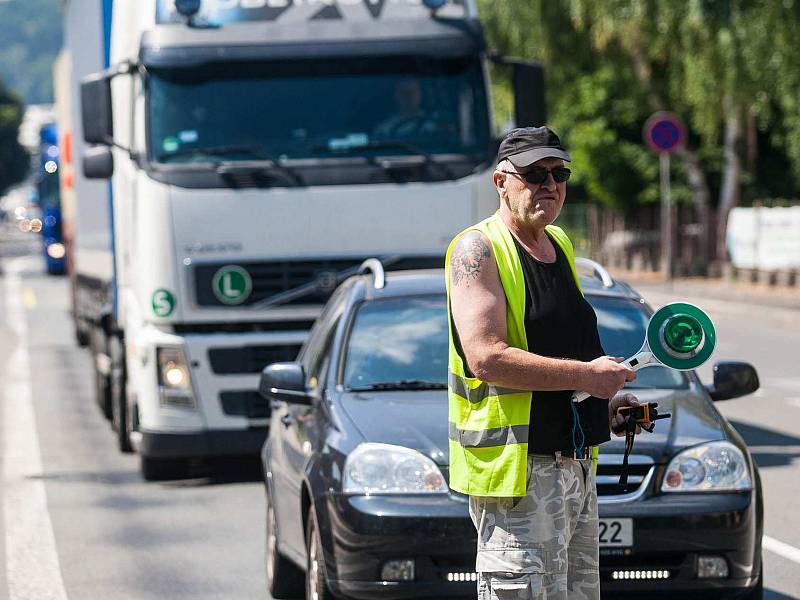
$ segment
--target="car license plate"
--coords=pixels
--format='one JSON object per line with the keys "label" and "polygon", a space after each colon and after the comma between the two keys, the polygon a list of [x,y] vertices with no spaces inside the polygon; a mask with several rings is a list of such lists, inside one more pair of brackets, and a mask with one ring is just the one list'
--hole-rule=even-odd
{"label": "car license plate", "polygon": [[599,543],[600,547],[629,547],[633,545],[633,519],[629,518],[620,518],[616,519],[604,518],[599,520]]}

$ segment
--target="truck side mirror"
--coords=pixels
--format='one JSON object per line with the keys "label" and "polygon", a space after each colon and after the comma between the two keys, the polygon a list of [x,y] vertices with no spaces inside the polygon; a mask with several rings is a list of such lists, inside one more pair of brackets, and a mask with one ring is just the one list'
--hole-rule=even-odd
{"label": "truck side mirror", "polygon": [[541,126],[545,124],[546,117],[545,104],[545,91],[544,74],[542,66],[534,63],[520,61],[513,63],[513,80],[515,108],[515,119],[517,127]]}
{"label": "truck side mirror", "polygon": [[509,66],[513,69],[512,74],[512,79],[514,95],[515,121],[516,127],[542,126],[546,121],[544,72],[542,66],[536,63],[522,59],[505,57],[496,52],[489,52],[488,57],[494,64]]}
{"label": "truck side mirror", "polygon": [[82,160],[83,172],[85,177],[89,179],[109,179],[113,174],[114,168],[113,153],[109,146],[102,145],[88,148],[84,153]]}
{"label": "truck side mirror", "polygon": [[111,93],[111,76],[106,73],[95,73],[84,78],[81,83],[81,115],[84,139],[87,143],[94,144],[113,145],[113,127]]}

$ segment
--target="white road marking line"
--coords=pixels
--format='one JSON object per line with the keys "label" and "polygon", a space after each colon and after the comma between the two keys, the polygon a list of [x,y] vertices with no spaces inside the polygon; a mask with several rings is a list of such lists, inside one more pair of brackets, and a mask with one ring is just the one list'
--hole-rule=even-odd
{"label": "white road marking line", "polygon": [[795,547],[765,535],[764,535],[762,539],[763,548],[774,554],[775,554],[794,562],[800,564],[800,548]]}
{"label": "white road marking line", "polygon": [[48,508],[45,486],[41,477],[43,470],[30,383],[30,361],[27,346],[28,331],[22,295],[19,260],[6,262],[6,319],[8,326],[16,335],[16,344],[6,368],[3,409],[3,426],[4,444],[2,485],[7,583],[9,600],[67,600]]}

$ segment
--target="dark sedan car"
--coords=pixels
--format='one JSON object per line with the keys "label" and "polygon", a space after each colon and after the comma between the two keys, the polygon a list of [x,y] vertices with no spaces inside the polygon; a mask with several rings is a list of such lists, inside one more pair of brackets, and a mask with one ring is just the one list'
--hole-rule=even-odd
{"label": "dark sedan car", "polygon": [[[338,288],[315,325],[296,362],[271,364],[262,373],[261,393],[272,402],[270,435],[262,453],[267,498],[266,565],[269,592],[277,598],[415,598],[476,597],[475,532],[468,515],[467,498],[448,489],[447,315],[442,271],[384,274],[377,264],[373,272],[350,278]],[[602,445],[597,476],[600,510],[601,577],[604,598],[613,594],[733,597],[761,598],[762,501],[759,474],[742,439],[717,410],[712,402],[749,393],[759,386],[754,369],[745,363],[717,363],[714,386],[703,387],[696,375],[654,367],[641,370],[630,388],[641,400],[658,402],[659,411],[671,411],[672,419],[658,422],[655,433],[638,435],[630,461],[628,490],[617,486],[625,446],[620,439]],[[629,286],[612,280],[599,266],[586,262],[595,275],[583,279],[584,289],[597,314],[602,343],[608,355],[630,356],[640,347],[651,310]]]}

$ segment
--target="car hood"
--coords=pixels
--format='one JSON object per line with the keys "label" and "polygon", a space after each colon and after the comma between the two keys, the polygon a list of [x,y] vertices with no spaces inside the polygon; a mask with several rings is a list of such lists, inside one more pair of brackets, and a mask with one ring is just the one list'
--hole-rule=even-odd
{"label": "car hood", "polygon": [[[448,410],[446,393],[442,391],[384,391],[386,392],[346,393],[341,396],[342,407],[364,437],[365,441],[398,445],[418,450],[442,466],[448,465]],[[650,455],[656,462],[666,462],[681,449],[702,443],[727,438],[725,422],[702,390],[694,384],[691,388],[676,390],[661,390],[639,389],[629,390],[643,402],[657,402],[659,413],[671,413],[671,418],[657,421],[654,433],[643,432],[636,439],[633,453]],[[601,454],[622,454],[624,450],[624,438],[613,437],[611,441],[601,446]]]}
{"label": "car hood", "polygon": [[391,391],[348,393],[343,394],[341,398],[342,407],[367,442],[392,444],[417,450],[429,457],[440,466],[448,466],[448,407],[446,391],[435,391]]}

